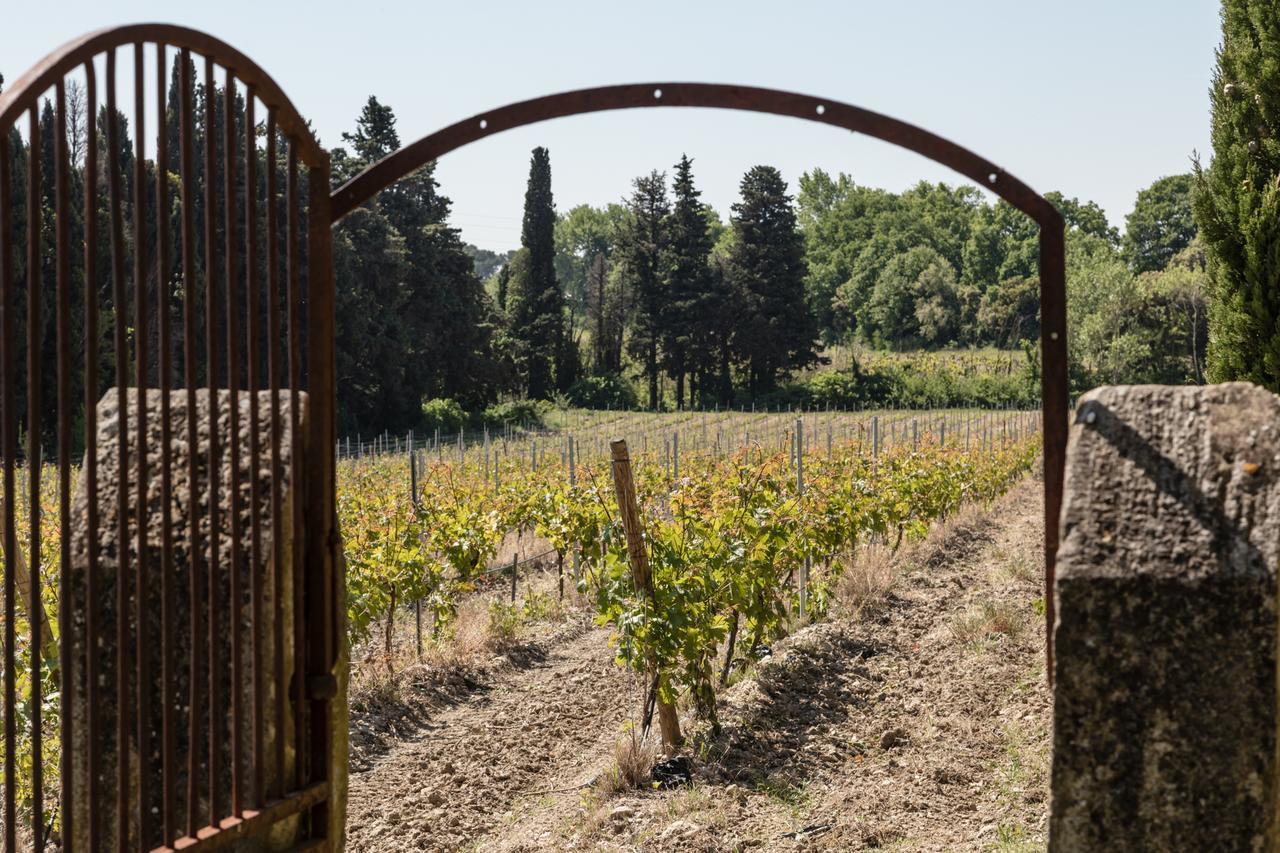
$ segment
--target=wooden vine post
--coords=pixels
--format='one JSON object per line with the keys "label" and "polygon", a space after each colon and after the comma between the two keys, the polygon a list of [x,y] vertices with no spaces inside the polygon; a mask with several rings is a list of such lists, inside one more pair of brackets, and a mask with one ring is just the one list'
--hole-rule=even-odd
{"label": "wooden vine post", "polygon": [[[631,469],[627,444],[624,439],[611,440],[612,470],[618,506],[626,537],[628,557],[636,590],[646,597],[651,608],[658,608]],[[683,743],[678,717],[673,703],[663,701],[660,694],[655,697],[663,746],[667,752],[672,752]],[[651,650],[647,664],[651,679],[658,676],[660,663]]]}

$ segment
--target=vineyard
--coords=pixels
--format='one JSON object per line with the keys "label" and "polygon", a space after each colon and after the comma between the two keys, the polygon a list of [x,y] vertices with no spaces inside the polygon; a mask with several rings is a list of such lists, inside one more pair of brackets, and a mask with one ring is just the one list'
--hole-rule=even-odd
{"label": "vineyard", "polygon": [[[338,445],[338,508],[346,555],[349,638],[353,647],[370,646],[381,629],[389,645],[397,618],[415,618],[417,651],[448,642],[459,605],[478,590],[501,586],[505,594],[491,603],[492,618],[517,617],[520,559],[497,563],[498,554],[513,536],[546,550],[536,555],[560,568],[559,589],[593,605],[597,621],[614,629],[618,662],[653,678],[645,715],[686,695],[701,715],[715,723],[715,692],[735,659],[755,652],[801,621],[822,617],[845,562],[859,546],[876,541],[896,546],[968,502],[994,499],[1035,462],[1039,452],[1037,412],[955,410],[942,412],[691,413],[678,415],[590,412],[561,413],[554,429],[392,438]],[[61,546],[57,469],[46,465],[39,483],[45,640],[41,699],[45,780],[58,778],[57,570]],[[617,437],[628,443],[651,572],[651,590],[636,589],[616,500],[608,440]],[[31,683],[19,678],[18,767],[30,764]],[[18,469],[15,512],[20,542],[29,531],[29,472]],[[17,671],[23,673],[30,654],[25,606],[14,615]]]}
{"label": "vineyard", "polygon": [[[555,432],[383,438],[371,443],[339,446],[339,510],[347,561],[348,623],[352,646],[369,645],[380,627],[389,657],[397,615],[413,609],[417,648],[447,642],[461,601],[479,589],[510,583],[510,593],[490,602],[495,616],[518,614],[518,557],[499,563],[498,552],[513,534],[546,547],[559,572],[560,595],[567,585],[592,603],[598,622],[613,627],[619,662],[653,679],[644,717],[684,696],[715,726],[715,687],[725,681],[734,660],[767,645],[800,621],[822,617],[845,564],[862,544],[885,543],[895,548],[968,502],[993,500],[1033,464],[1038,457],[1037,413],[1006,411],[858,413],[695,413],[672,416],[576,412]],[[623,438],[629,449],[649,567],[648,589],[637,583],[618,506],[608,439]]]}

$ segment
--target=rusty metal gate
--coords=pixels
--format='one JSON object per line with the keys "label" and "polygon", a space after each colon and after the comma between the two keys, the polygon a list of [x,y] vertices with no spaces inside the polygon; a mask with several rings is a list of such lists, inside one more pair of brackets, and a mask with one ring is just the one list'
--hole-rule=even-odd
{"label": "rusty metal gate", "polygon": [[[328,157],[272,78],[240,52],[202,33],[173,26],[139,25],[90,34],[50,55],[0,96],[0,455],[3,459],[3,828],[4,850],[45,848],[52,834],[75,850],[162,850],[221,845],[288,818],[301,837],[325,835],[328,765],[326,706],[335,656],[333,455],[306,449],[333,447],[333,316]],[[79,137],[68,123],[88,125]]]}
{"label": "rusty metal gate", "polygon": [[[806,119],[890,141],[953,168],[1029,215],[1040,227],[1047,619],[1052,628],[1052,584],[1067,428],[1064,225],[1056,208],[1017,179],[966,149],[909,124],[839,102],[775,90],[689,83],[638,84],[562,93],[478,114],[404,147],[330,194],[329,160],[298,112],[266,73],[237,50],[203,33],[168,25],[135,25],[94,33],[60,48],[0,94],[0,563],[3,567],[2,850],[42,849],[166,851],[235,845],[251,837],[262,845],[333,849],[342,830],[330,746],[341,625],[334,484],[335,370],[331,225],[401,177],[459,147],[505,130],[560,116],[637,107],[718,107]],[[124,140],[132,116],[132,149]]]}

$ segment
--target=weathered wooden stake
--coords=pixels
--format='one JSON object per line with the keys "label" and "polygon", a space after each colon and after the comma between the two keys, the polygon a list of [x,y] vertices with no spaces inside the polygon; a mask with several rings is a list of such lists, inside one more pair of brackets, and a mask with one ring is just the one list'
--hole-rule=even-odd
{"label": "weathered wooden stake", "polygon": [[[626,441],[619,439],[611,442],[612,470],[617,501],[626,536],[628,557],[636,590],[646,596],[651,606],[657,608],[656,592],[653,584]],[[675,706],[659,697],[656,702],[664,749],[671,752],[679,748],[683,741]],[[659,674],[660,662],[651,654],[647,662],[650,676]]]}

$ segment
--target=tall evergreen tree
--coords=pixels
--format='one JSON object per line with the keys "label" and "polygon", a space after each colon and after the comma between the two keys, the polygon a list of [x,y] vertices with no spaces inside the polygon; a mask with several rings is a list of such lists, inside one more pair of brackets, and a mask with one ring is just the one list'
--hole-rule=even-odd
{"label": "tall evergreen tree", "polygon": [[1210,278],[1210,330],[1207,370],[1212,381],[1249,380],[1275,391],[1280,389],[1280,135],[1280,7],[1272,0],[1224,0],[1222,11],[1223,42],[1219,48],[1211,92],[1213,160],[1206,169],[1197,162],[1193,207],[1208,254]]}
{"label": "tall evergreen tree", "polygon": [[732,223],[735,239],[730,262],[731,277],[739,300],[739,357],[747,370],[749,386],[753,395],[773,387],[777,380],[791,370],[816,362],[816,323],[805,298],[806,268],[803,243],[791,197],[778,169],[767,166],[755,166],[746,173],[740,185],[741,200],[733,205]]}
{"label": "tall evergreen tree", "polygon": [[[338,288],[338,351],[343,429],[350,430],[410,429],[419,420],[422,400],[432,397],[452,397],[471,409],[491,401],[499,384],[492,351],[493,311],[458,231],[447,225],[451,202],[439,191],[434,162],[395,183],[362,208],[352,213],[336,228],[334,246]],[[342,135],[350,148],[333,151],[334,180],[340,182],[401,147],[393,109],[370,96],[362,110],[353,132]]]}
{"label": "tall evergreen tree", "polygon": [[553,389],[554,367],[564,348],[563,297],[556,278],[554,231],[556,219],[551,184],[551,169],[548,150],[539,146],[533,150],[525,199],[522,233],[522,251],[524,263],[513,266],[507,297],[509,305],[510,330],[517,347],[516,359],[520,369],[525,393],[532,398],[547,398]]}
{"label": "tall evergreen tree", "polygon": [[655,170],[648,175],[634,179],[632,194],[627,203],[629,216],[620,239],[620,251],[637,311],[633,327],[631,347],[636,356],[641,359],[648,385],[648,407],[656,411],[659,404],[658,384],[660,343],[666,303],[665,268],[668,241],[667,220],[670,210],[667,194],[665,174]]}
{"label": "tall evergreen tree", "polygon": [[686,375],[703,376],[714,363],[714,340],[712,332],[717,315],[725,306],[714,304],[709,262],[712,245],[705,209],[693,181],[691,160],[684,154],[676,166],[673,184],[673,204],[667,227],[669,243],[668,283],[662,333],[665,368],[676,384],[676,406],[684,408]]}

